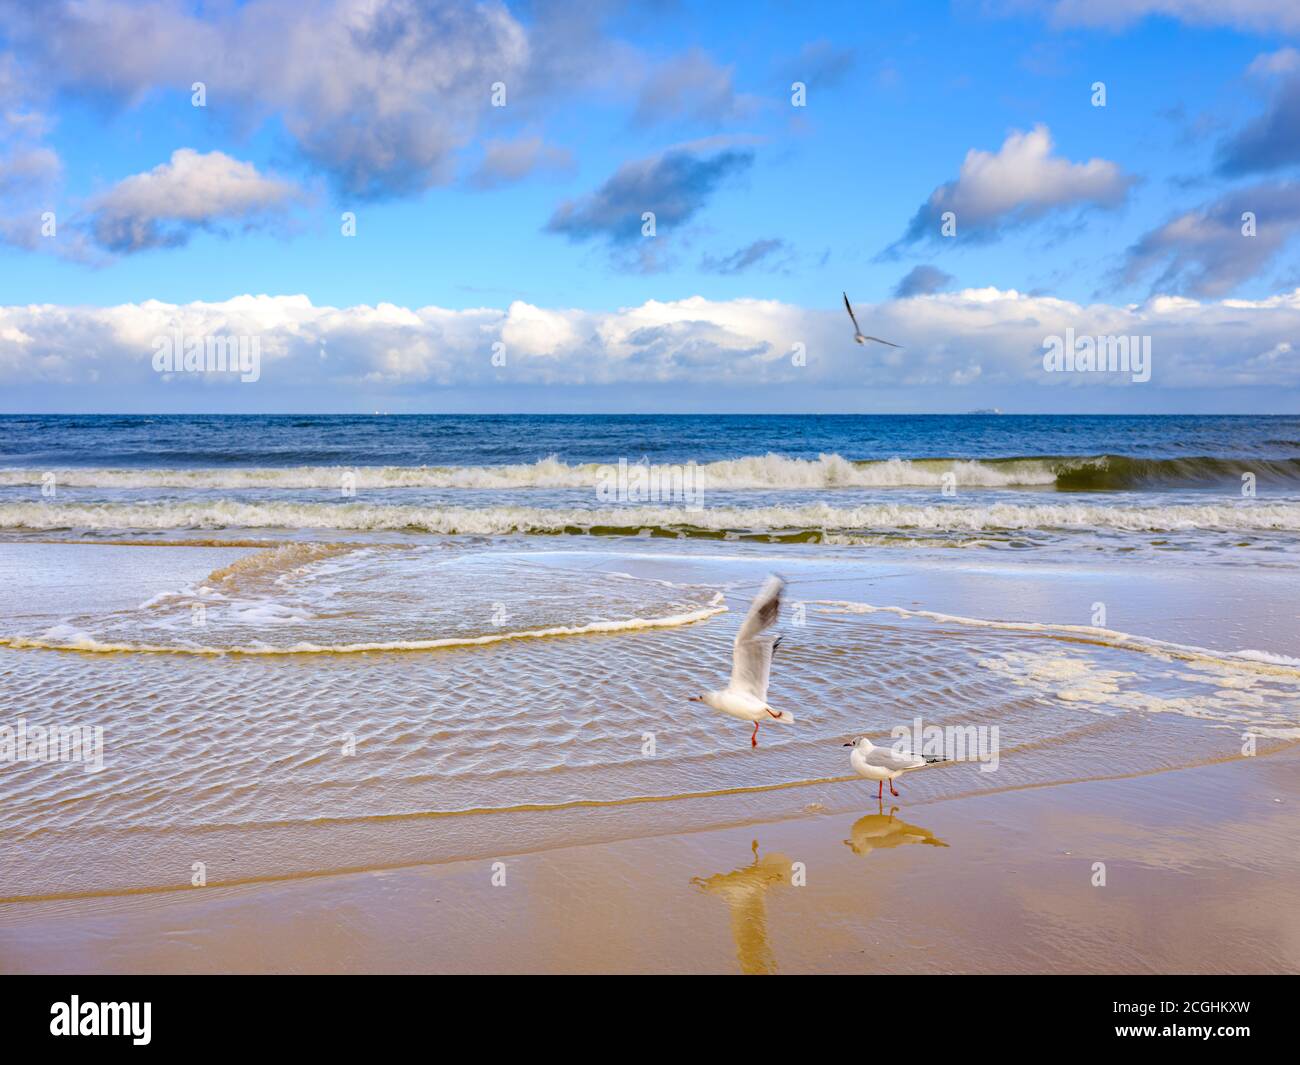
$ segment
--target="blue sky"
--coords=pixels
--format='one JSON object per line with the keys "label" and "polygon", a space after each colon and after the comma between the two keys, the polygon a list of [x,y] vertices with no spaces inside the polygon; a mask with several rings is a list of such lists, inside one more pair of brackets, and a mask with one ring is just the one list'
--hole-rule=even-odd
{"label": "blue sky", "polygon": [[[1065,2],[630,4],[269,3],[99,2],[44,10],[3,3],[0,76],[3,323],[0,333],[0,409],[748,409],[1296,410],[1300,384],[1288,340],[1300,322],[1297,172],[1300,130],[1300,18],[1289,3]],[[1156,339],[1152,382],[1045,380],[1040,339],[1066,324],[1081,332],[1146,332]],[[266,370],[250,389],[207,374],[161,376],[150,364],[154,332],[234,330],[261,336]],[[854,346],[840,291],[847,288],[870,332],[901,342],[905,355]],[[273,302],[244,314],[182,308],[261,296],[307,298],[291,315]],[[1232,222],[1243,205],[1259,214],[1262,239],[1246,245]],[[962,169],[969,152],[985,153],[998,173],[981,182]],[[936,236],[939,201],[957,206],[957,237]],[[660,215],[654,238],[641,237],[633,199]],[[482,365],[492,337],[509,337],[506,367]],[[387,303],[414,316],[404,326],[374,312]],[[745,316],[746,301],[762,302],[767,332]],[[811,354],[802,368],[781,357],[796,342]],[[488,313],[452,323],[424,310]],[[807,83],[807,106],[791,106],[793,81]],[[206,83],[206,107],[191,106],[191,82]],[[37,232],[44,211],[56,212],[56,236]],[[356,213],[356,237],[340,234],[342,212]],[[504,108],[488,102],[498,78],[507,86]],[[544,339],[520,336],[533,320]]]}

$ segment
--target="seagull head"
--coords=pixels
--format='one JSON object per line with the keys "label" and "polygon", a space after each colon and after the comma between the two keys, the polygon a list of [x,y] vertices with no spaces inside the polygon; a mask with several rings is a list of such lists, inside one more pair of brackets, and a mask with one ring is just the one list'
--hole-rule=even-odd
{"label": "seagull head", "polygon": [[846,742],[841,746],[848,747],[857,747],[861,741],[861,737],[854,737],[850,742]]}

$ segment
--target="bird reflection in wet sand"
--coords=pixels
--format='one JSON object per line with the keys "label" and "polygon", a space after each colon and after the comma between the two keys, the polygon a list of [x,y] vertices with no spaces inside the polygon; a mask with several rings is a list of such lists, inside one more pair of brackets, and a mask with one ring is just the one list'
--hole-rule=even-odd
{"label": "bird reflection in wet sand", "polygon": [[742,972],[746,974],[771,974],[776,972],[776,963],[768,938],[766,919],[765,896],[770,887],[791,882],[792,861],[783,855],[770,854],[760,858],[758,840],[752,842],[753,861],[731,872],[693,878],[691,882],[703,890],[724,900],[730,909],[731,927]]}
{"label": "bird reflection in wet sand", "polygon": [[899,820],[894,816],[900,807],[891,806],[889,814],[884,814],[882,805],[880,813],[864,815],[851,825],[851,838],[844,841],[856,854],[865,855],[875,850],[890,848],[913,843],[944,847],[949,845],[935,836],[929,830]]}

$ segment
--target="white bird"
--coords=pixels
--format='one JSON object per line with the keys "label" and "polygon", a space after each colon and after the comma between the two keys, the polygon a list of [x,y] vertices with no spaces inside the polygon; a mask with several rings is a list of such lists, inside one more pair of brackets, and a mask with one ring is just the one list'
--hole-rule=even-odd
{"label": "white bird", "polygon": [[795,719],[789,711],[777,711],[768,706],[767,697],[770,668],[774,651],[780,640],[762,636],[778,619],[784,580],[772,574],[754,599],[735,639],[733,654],[733,668],[729,684],[725,689],[689,697],[690,701],[702,702],[714,709],[733,717],[755,723],[750,745],[757,748],[757,732],[760,724],[769,721],[791,724]]}
{"label": "white bird", "polygon": [[897,348],[901,346],[877,337],[864,335],[861,331],[846,293],[843,293],[844,303],[853,324],[855,330],[854,341],[860,345],[864,345],[869,340]]}
{"label": "white bird", "polygon": [[920,769],[944,759],[930,758],[885,747],[876,747],[867,737],[859,737],[842,746],[854,748],[849,759],[856,774],[866,779],[879,782],[878,799],[882,799],[884,782],[889,780],[891,795],[899,795],[892,782],[903,773]]}

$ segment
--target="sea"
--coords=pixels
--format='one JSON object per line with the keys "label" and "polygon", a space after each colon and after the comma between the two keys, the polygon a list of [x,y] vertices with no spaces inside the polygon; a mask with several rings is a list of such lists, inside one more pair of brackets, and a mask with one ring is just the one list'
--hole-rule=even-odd
{"label": "sea", "polygon": [[[863,808],[877,790],[852,776],[843,742],[962,729],[978,752],[900,782],[906,793],[929,802],[977,791],[1157,772],[1268,752],[1300,740],[1300,417],[1122,416],[379,415],[0,416],[0,905],[190,890],[201,866],[206,883],[229,885],[501,855],[586,842]],[[750,599],[771,572],[787,580],[769,701],[795,719],[751,729],[688,699],[727,683],[734,635]],[[101,729],[100,765],[51,749],[50,730]]]}

